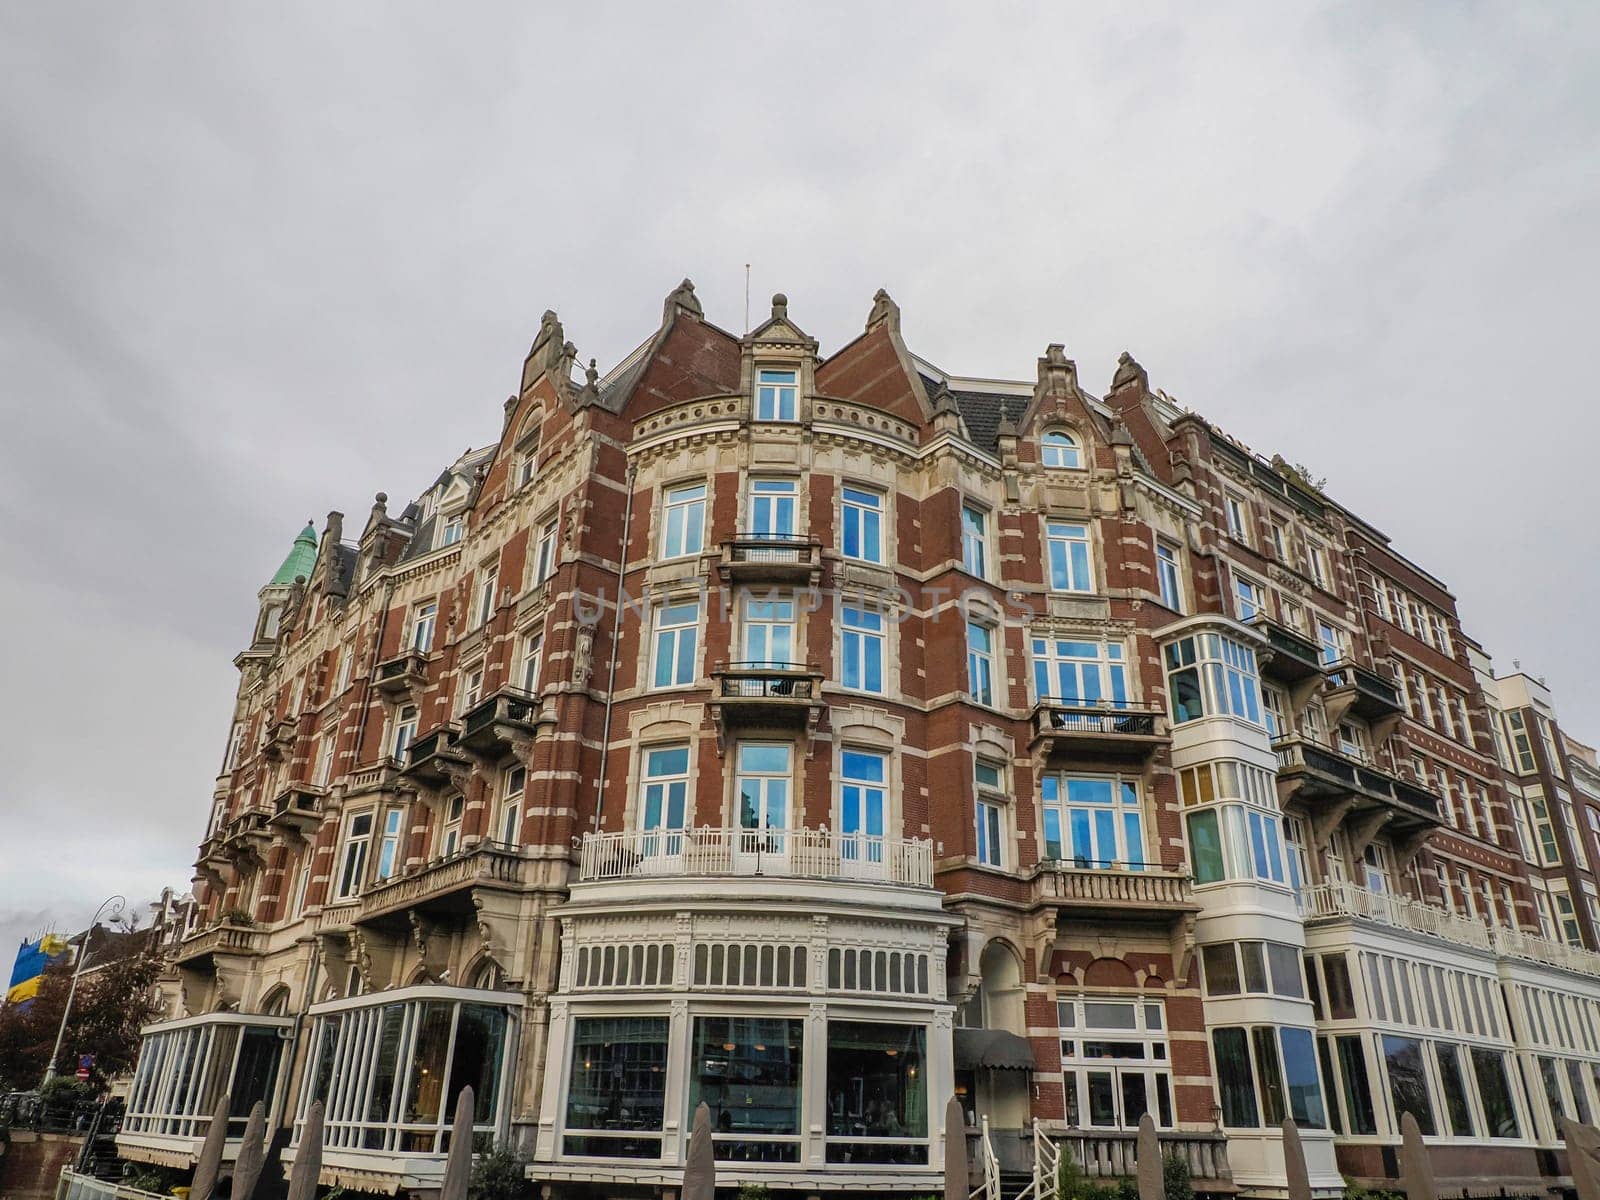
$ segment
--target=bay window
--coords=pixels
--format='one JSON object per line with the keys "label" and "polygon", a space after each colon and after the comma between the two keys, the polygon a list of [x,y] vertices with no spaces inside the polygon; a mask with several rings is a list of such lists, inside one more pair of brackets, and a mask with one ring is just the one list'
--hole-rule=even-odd
{"label": "bay window", "polygon": [[1079,868],[1125,867],[1136,871],[1147,867],[1142,830],[1142,812],[1138,783],[1134,777],[1077,775],[1064,772],[1045,773],[1041,781],[1046,859],[1069,863]]}
{"label": "bay window", "polygon": [[1223,760],[1186,768],[1179,773],[1180,789],[1186,817],[1192,873],[1197,884],[1234,880],[1248,880],[1299,888],[1302,882],[1299,858],[1286,853],[1273,776],[1267,771],[1243,762]]}
{"label": "bay window", "polygon": [[1403,1113],[1411,1112],[1424,1136],[1434,1136],[1436,1128],[1421,1040],[1385,1034],[1379,1038],[1388,1077],[1393,1112],[1397,1129]]}
{"label": "bay window", "polygon": [[1210,715],[1230,716],[1258,725],[1262,724],[1259,682],[1255,651],[1240,641],[1215,633],[1203,633],[1180,639],[1165,646],[1163,650],[1173,722],[1183,723]]}
{"label": "bay window", "polygon": [[1222,1112],[1222,1125],[1234,1128],[1274,1127],[1291,1115],[1302,1128],[1321,1129],[1327,1127],[1327,1114],[1317,1062],[1315,1043],[1311,1030],[1298,1027],[1265,1025],[1214,1029],[1212,1037]]}

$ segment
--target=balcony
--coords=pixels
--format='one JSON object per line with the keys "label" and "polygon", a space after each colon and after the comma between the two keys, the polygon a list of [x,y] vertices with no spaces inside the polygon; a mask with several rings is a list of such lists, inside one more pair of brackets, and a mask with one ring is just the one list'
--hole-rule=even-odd
{"label": "balcony", "polygon": [[835,833],[825,829],[755,830],[704,827],[691,829],[585,834],[581,847],[579,881],[635,880],[644,877],[724,877],[755,876],[879,883],[922,888],[934,886],[931,841]]}
{"label": "balcony", "polygon": [[272,810],[258,805],[245,809],[225,824],[220,831],[221,852],[235,859],[260,857],[272,841],[272,831],[268,827],[268,820],[274,815]]}
{"label": "balcony", "polygon": [[1322,675],[1324,664],[1319,646],[1299,633],[1267,617],[1265,613],[1257,613],[1248,623],[1267,638],[1269,652],[1260,655],[1260,671],[1265,678],[1291,683]]}
{"label": "balcony", "polygon": [[[1042,1122],[1036,1129],[1035,1136],[1047,1139],[1051,1146],[1044,1159],[1052,1163],[1063,1153],[1077,1162],[1083,1174],[1092,1179],[1126,1179],[1137,1174],[1137,1132],[1115,1130],[1047,1129]],[[1185,1161],[1196,1190],[1208,1195],[1223,1195],[1237,1191],[1229,1161],[1226,1136],[1220,1132],[1161,1131],[1157,1135],[1163,1156],[1175,1156]]]}
{"label": "balcony", "polygon": [[407,750],[407,762],[400,772],[404,777],[431,789],[437,789],[457,778],[469,768],[468,759],[454,748],[455,728],[443,724],[426,735],[413,740]]}
{"label": "balcony", "polygon": [[454,747],[482,757],[498,758],[518,741],[531,739],[537,722],[540,704],[536,696],[515,688],[502,688],[465,714],[460,723],[460,729],[453,742]]}
{"label": "balcony", "polygon": [[1358,920],[1442,939],[1454,944],[1495,953],[1498,957],[1533,962],[1600,978],[1600,953],[1556,942],[1526,932],[1490,925],[1471,917],[1457,915],[1404,896],[1371,892],[1352,884],[1335,882],[1314,886],[1301,892],[1301,908],[1308,928],[1344,920]]}
{"label": "balcony", "polygon": [[1201,910],[1193,898],[1190,874],[1181,864],[1131,864],[1117,863],[1089,866],[1062,860],[1049,860],[1036,867],[1030,884],[1033,907],[1054,909],[1058,915],[1117,919],[1131,922],[1161,920]]}
{"label": "balcony", "polygon": [[413,871],[368,885],[349,920],[357,924],[404,925],[408,909],[436,916],[467,916],[475,913],[474,893],[481,889],[511,891],[519,890],[527,879],[528,860],[517,847],[494,842],[483,842],[448,857],[435,860]]}
{"label": "balcony", "polygon": [[268,931],[250,926],[225,921],[210,927],[193,932],[181,941],[174,957],[177,964],[194,967],[219,956],[256,957],[265,952]]}
{"label": "balcony", "polygon": [[273,762],[282,761],[291,757],[297,738],[297,721],[291,717],[284,717],[268,728],[261,750],[263,757]]}
{"label": "balcony", "polygon": [[713,687],[712,714],[721,732],[735,726],[758,728],[800,726],[814,731],[822,710],[821,693],[822,673],[815,664],[760,662],[717,662],[711,671]]}
{"label": "balcony", "polygon": [[1086,705],[1076,701],[1054,697],[1042,697],[1035,707],[1033,744],[1046,743],[1049,752],[1068,752],[1098,756],[1147,760],[1158,747],[1170,743],[1170,735],[1164,730],[1162,715],[1155,709]]}
{"label": "balcony", "polygon": [[1328,690],[1324,696],[1328,727],[1334,729],[1347,714],[1353,714],[1371,723],[1375,744],[1381,744],[1395,728],[1405,710],[1397,688],[1381,675],[1349,662],[1340,662],[1328,674]]}
{"label": "balcony", "polygon": [[1338,752],[1299,737],[1285,737],[1273,742],[1278,757],[1280,787],[1287,782],[1293,789],[1284,799],[1295,797],[1306,803],[1314,813],[1325,805],[1349,801],[1345,811],[1356,814],[1382,810],[1388,818],[1388,827],[1395,832],[1412,832],[1440,825],[1438,798],[1420,787]]}
{"label": "balcony", "polygon": [[307,839],[321,824],[323,817],[322,801],[327,789],[314,785],[297,783],[289,786],[275,798],[272,813],[265,818],[265,826],[277,833],[301,839]]}
{"label": "balcony", "polygon": [[805,534],[739,533],[733,539],[723,542],[719,571],[724,581],[730,584],[760,582],[815,586],[821,581],[820,542]]}
{"label": "balcony", "polygon": [[374,679],[374,687],[383,695],[392,699],[413,695],[427,684],[427,655],[417,648],[408,648],[397,655],[379,664]]}

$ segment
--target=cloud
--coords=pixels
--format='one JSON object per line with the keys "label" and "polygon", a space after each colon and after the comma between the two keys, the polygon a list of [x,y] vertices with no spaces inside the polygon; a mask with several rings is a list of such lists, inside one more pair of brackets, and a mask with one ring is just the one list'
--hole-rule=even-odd
{"label": "cloud", "polygon": [[1600,734],[1599,651],[1579,631],[1597,576],[1589,450],[1600,430],[1578,366],[1599,261],[1597,15],[1589,6],[1398,8],[1390,5],[1024,6],[811,5],[796,11],[748,7],[297,5],[252,9],[189,3],[148,12],[99,3],[11,9],[0,17],[0,421],[0,611],[12,641],[0,654],[11,769],[3,784],[5,905],[84,908],[92,892],[185,883],[227,726],[233,654],[248,632],[259,587],[303,521],[337,507],[360,519],[376,490],[411,496],[463,448],[491,438],[541,311],[556,306],[582,355],[612,364],[652,329],[663,294],[690,274],[715,322],[740,326],[750,262],[754,318],[777,289],[827,350],[857,333],[878,285],[895,293],[913,348],[952,370],[1026,377],[1045,343],[1063,340],[1094,387],[1130,347],[1164,388],[1262,450],[1309,462],[1341,497],[1457,590],[1470,630],[1498,655],[1548,675],[1572,730]]}

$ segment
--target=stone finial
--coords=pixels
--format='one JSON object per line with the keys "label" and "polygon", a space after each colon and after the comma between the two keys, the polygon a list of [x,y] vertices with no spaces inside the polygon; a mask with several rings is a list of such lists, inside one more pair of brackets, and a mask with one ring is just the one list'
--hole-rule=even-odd
{"label": "stone finial", "polygon": [[933,410],[936,415],[951,414],[959,414],[959,405],[950,390],[947,381],[941,381],[933,397]]}
{"label": "stone finial", "polygon": [[1149,391],[1148,376],[1145,370],[1126,350],[1119,357],[1117,367],[1113,377],[1111,390],[1115,392],[1126,386],[1133,385],[1141,392]]}
{"label": "stone finial", "polygon": [[1038,391],[1043,394],[1074,395],[1078,389],[1078,379],[1075,361],[1068,358],[1061,343],[1051,343],[1038,361]]}
{"label": "stone finial", "polygon": [[668,323],[678,310],[689,312],[698,317],[703,317],[703,308],[695,293],[694,285],[690,279],[686,278],[665,298],[663,313],[663,324]]}
{"label": "stone finial", "polygon": [[786,295],[782,293],[777,293],[772,296],[771,309],[771,316],[773,320],[787,320],[787,311],[788,301]]}
{"label": "stone finial", "polygon": [[1001,415],[997,427],[997,437],[1015,439],[1018,435],[1018,427],[1008,410],[1002,407]]}
{"label": "stone finial", "polygon": [[1111,445],[1132,447],[1135,443],[1131,432],[1123,422],[1117,421],[1112,428],[1109,440]]}
{"label": "stone finial", "polygon": [[550,373],[558,361],[564,344],[564,330],[554,310],[546,310],[541,319],[540,329],[535,338],[525,361],[522,383],[523,391],[541,374]]}
{"label": "stone finial", "polygon": [[873,298],[873,304],[866,323],[868,333],[880,325],[887,325],[891,332],[899,333],[901,312],[898,305],[884,288],[879,288]]}
{"label": "stone finial", "polygon": [[376,518],[385,516],[387,511],[386,507],[388,498],[386,493],[380,491],[375,494],[375,500],[372,510],[372,516]]}

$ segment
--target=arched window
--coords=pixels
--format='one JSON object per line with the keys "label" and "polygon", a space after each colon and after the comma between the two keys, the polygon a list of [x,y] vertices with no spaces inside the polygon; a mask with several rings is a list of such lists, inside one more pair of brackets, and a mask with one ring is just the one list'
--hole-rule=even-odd
{"label": "arched window", "polygon": [[466,986],[479,989],[492,990],[498,990],[503,985],[503,973],[499,965],[492,960],[485,958],[473,971]]}
{"label": "arched window", "polygon": [[266,998],[262,1006],[262,1012],[268,1015],[280,1016],[288,1015],[290,992],[286,985],[280,985],[271,991]]}
{"label": "arched window", "polygon": [[1069,433],[1058,429],[1046,433],[1042,440],[1042,457],[1043,465],[1050,468],[1065,468],[1080,469],[1082,465],[1082,456],[1078,441]]}

